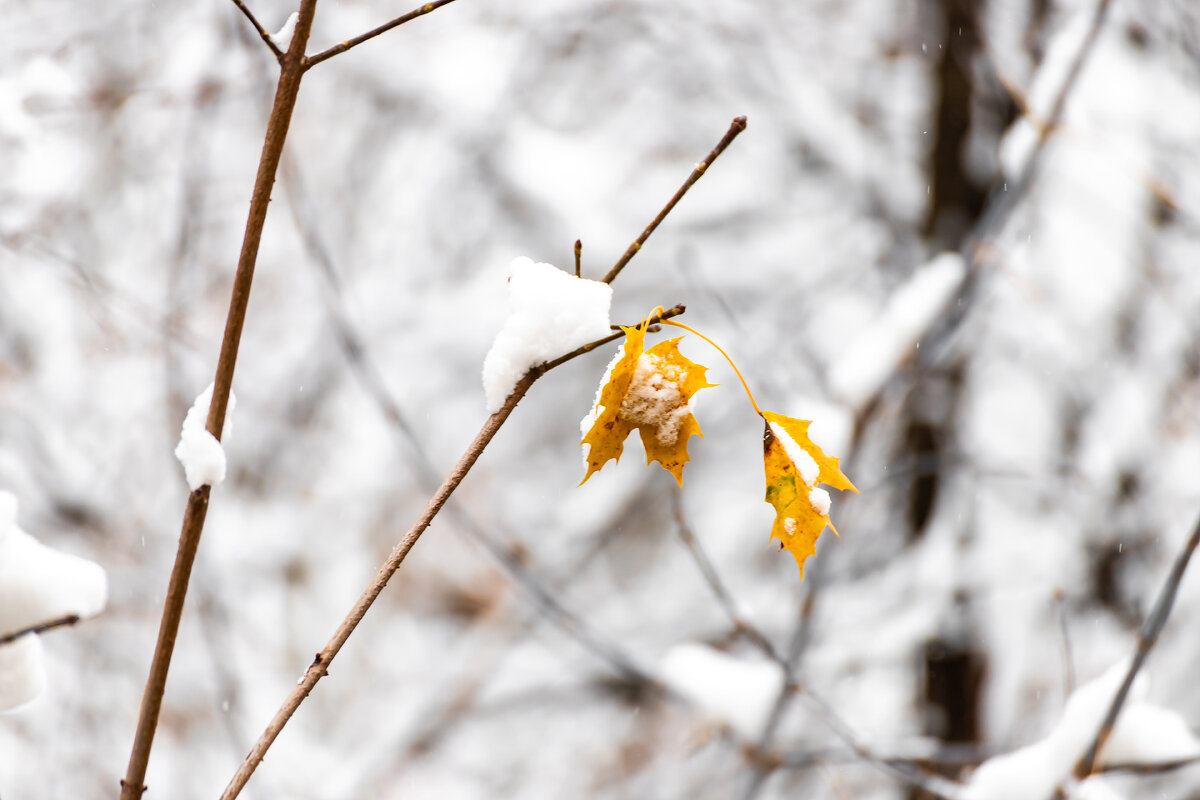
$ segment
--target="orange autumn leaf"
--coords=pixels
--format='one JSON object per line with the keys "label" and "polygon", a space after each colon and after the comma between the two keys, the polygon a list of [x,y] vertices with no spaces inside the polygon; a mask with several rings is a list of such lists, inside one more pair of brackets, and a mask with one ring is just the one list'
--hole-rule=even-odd
{"label": "orange autumn leaf", "polygon": [[796,559],[802,579],[805,559],[814,554],[817,539],[827,526],[837,532],[829,518],[830,495],[817,484],[824,484],[840,490],[848,489],[857,493],[857,489],[839,468],[837,458],[826,455],[808,436],[809,421],[791,418],[771,412],[762,412],[765,423],[764,442],[764,461],[766,481],[766,499],[775,509],[777,514],[771,536],[780,540],[782,547],[788,549]]}
{"label": "orange autumn leaf", "polygon": [[612,364],[599,392],[592,412],[582,423],[587,471],[582,483],[611,460],[619,460],[625,439],[636,428],[639,432],[649,463],[656,461],[682,485],[682,468],[688,460],[687,443],[692,435],[703,435],[690,409],[691,398],[699,389],[711,386],[705,379],[706,368],[687,359],[678,350],[679,338],[663,341],[644,351],[644,328],[624,328],[626,338],[622,350]]}

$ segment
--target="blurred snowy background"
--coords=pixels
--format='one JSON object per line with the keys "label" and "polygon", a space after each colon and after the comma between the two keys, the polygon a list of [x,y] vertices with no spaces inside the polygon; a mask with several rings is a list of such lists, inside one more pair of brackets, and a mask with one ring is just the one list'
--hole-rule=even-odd
{"label": "blurred snowy background", "polygon": [[[1185,0],[1114,2],[1091,42],[1092,2],[565,0],[513,3],[463,0],[314,68],[304,82],[265,234],[238,369],[229,479],[215,489],[150,765],[147,797],[213,798],[375,569],[484,420],[480,364],[506,313],[505,273],[515,255],[570,266],[572,241],[582,238],[584,275],[599,278],[740,113],[750,125],[617,280],[612,319],[630,324],[656,305],[688,304],[684,319],[727,346],[766,408],[809,419],[863,493],[833,499],[841,539],[825,535],[801,585],[792,557],[767,543],[773,512],[762,500],[761,426],[723,362],[692,336],[682,346],[723,388],[703,392],[682,494],[663,470],[642,467],[639,444],[583,487],[577,434],[611,350],[576,360],[536,384],[276,745],[244,795],[253,798],[922,798],[918,791],[855,754],[846,741],[959,778],[981,758],[1041,739],[1060,716],[1068,692],[1131,653],[1140,621],[1200,507],[1200,7]],[[130,745],[188,488],[172,453],[185,411],[212,376],[277,66],[232,4],[0,0],[0,486],[20,497],[22,527],[47,544],[100,562],[110,575],[108,611],[76,628],[44,635],[51,687],[32,707],[0,717],[0,796],[115,797]],[[1200,727],[1200,576],[1190,575],[1149,667],[1149,698]],[[803,693],[785,698],[770,736],[762,736],[780,674],[731,622],[680,537],[681,520],[701,544],[744,619],[793,662]],[[378,0],[320,3],[310,53],[409,10]],[[1198,797],[1200,767],[1112,781],[1120,797]],[[1027,172],[1037,133],[1069,82],[1061,123]],[[294,8],[279,0],[254,0],[252,10],[273,30]],[[663,695],[645,678],[663,674],[679,694]]]}

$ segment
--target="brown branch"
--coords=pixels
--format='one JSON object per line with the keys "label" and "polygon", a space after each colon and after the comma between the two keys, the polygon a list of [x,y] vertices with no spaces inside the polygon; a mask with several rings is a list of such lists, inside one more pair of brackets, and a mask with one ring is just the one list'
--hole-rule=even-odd
{"label": "brown branch", "polygon": [[305,70],[332,57],[340,54],[362,43],[378,36],[399,26],[431,12],[454,1],[455,0],[438,0],[425,4],[378,27],[358,36],[340,43],[315,55],[304,59],[303,66]]}
{"label": "brown branch", "polygon": [[[259,163],[214,381],[214,387],[206,427],[219,441],[221,436],[260,243],[272,189],[303,75],[302,55],[310,33],[317,0],[302,0],[294,35],[289,50],[281,62],[281,72]],[[210,496],[210,487],[206,485],[190,493],[183,519],[180,540],[165,599],[157,641],[139,712],[138,723],[125,778],[121,782],[121,800],[138,800],[146,789],[143,783],[161,708],[167,678],[191,573],[202,533]]]}
{"label": "brown branch", "polygon": [[[489,417],[474,440],[428,503],[425,510],[390,554],[295,688],[291,691],[234,775],[221,796],[221,800],[232,800],[237,797],[264,758],[267,751],[300,705],[327,672],[332,661],[363,618],[382,590],[404,561],[408,553],[458,486],[532,384],[548,371],[624,335],[622,330],[528,370],[516,385],[501,408]],[[641,236],[643,242],[704,170],[699,168]],[[737,118],[730,130],[706,160],[703,166],[712,162],[745,126],[745,118]],[[638,325],[648,326],[683,313],[684,306],[678,305],[670,309],[662,310]],[[611,281],[632,255],[628,253],[610,272],[606,281]]]}
{"label": "brown branch", "polygon": [[581,265],[582,243],[580,239],[576,239],[574,246],[574,253],[575,275],[577,277],[581,277]]}
{"label": "brown branch", "polygon": [[254,15],[242,0],[232,0],[235,6],[239,9],[254,28],[259,36],[275,56],[277,61],[281,62],[285,54],[278,46],[270,34],[260,23]]}
{"label": "brown branch", "polygon": [[[236,798],[263,759],[267,751],[300,705],[311,692],[319,680],[327,674],[330,664],[424,532],[469,471],[516,406],[536,380],[554,368],[624,335],[619,331],[529,370],[516,385],[501,408],[487,419],[474,440],[428,503],[424,511],[381,566],[324,648],[316,657],[296,687],[292,690],[240,766],[221,796],[221,800]],[[627,659],[600,646],[597,652],[622,673],[640,678],[648,677]],[[682,314],[685,309],[681,304],[652,316],[644,325]],[[532,582],[524,581],[527,590],[537,588]],[[549,595],[538,595],[539,600],[546,601]],[[559,614],[566,611],[558,607]]]}
{"label": "brown branch", "polygon": [[[544,371],[548,371],[581,355],[621,338],[625,335],[621,329],[608,336],[586,344],[562,356],[556,358],[541,365]],[[652,332],[656,323],[681,315],[686,312],[686,305],[678,304],[670,308],[656,313],[646,320],[629,327],[639,328],[644,325]]]}
{"label": "brown branch", "polygon": [[704,174],[711,165],[740,133],[746,129],[748,119],[744,116],[739,116],[733,120],[727,132],[703,161],[696,166],[683,184],[657,215],[629,247],[603,279],[603,283],[611,283],[634,256],[658,226],[687,192]]}
{"label": "brown branch", "polygon": [[466,475],[524,395],[545,370],[539,367],[528,371],[516,385],[501,408],[490,416],[413,525],[388,556],[321,652],[316,657],[294,689],[290,693],[236,772],[221,796],[221,800],[230,800],[238,796],[274,741],[302,702],[311,692],[319,680],[327,674],[330,664],[425,530]]}
{"label": "brown branch", "polygon": [[0,646],[6,645],[27,634],[38,634],[55,628],[74,625],[80,621],[80,615],[72,614],[48,621],[39,623],[7,634],[0,635]]}
{"label": "brown branch", "polygon": [[1088,749],[1074,767],[1073,774],[1077,779],[1082,779],[1093,773],[1098,755],[1111,734],[1123,705],[1126,700],[1135,678],[1155,644],[1171,612],[1178,589],[1191,557],[1200,541],[1200,520],[1198,520],[1185,544],[1177,556],[1170,572],[1164,582],[1154,606],[1142,625],[1136,650],[1124,679],[1096,735]]}

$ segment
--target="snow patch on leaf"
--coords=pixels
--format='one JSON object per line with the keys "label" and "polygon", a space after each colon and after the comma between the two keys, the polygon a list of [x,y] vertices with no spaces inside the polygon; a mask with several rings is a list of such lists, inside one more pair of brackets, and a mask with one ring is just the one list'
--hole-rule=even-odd
{"label": "snow patch on leaf", "polygon": [[689,459],[687,444],[692,435],[703,436],[692,412],[695,391],[712,385],[705,380],[707,369],[689,360],[678,351],[679,338],[664,341],[643,352],[645,328],[624,328],[626,340],[607,371],[591,413],[581,422],[586,473],[584,482],[610,460],[619,459],[625,438],[636,428],[639,432],[649,463],[656,461],[682,484],[682,468]]}
{"label": "snow patch on leaf", "polygon": [[805,559],[814,554],[817,540],[827,526],[838,533],[829,518],[831,499],[827,491],[815,485],[822,483],[838,489],[858,491],[840,469],[837,458],[828,456],[807,434],[811,421],[796,419],[771,412],[762,412],[765,424],[764,439],[764,467],[766,482],[765,500],[776,509],[776,518],[771,534],[796,558],[802,579]]}

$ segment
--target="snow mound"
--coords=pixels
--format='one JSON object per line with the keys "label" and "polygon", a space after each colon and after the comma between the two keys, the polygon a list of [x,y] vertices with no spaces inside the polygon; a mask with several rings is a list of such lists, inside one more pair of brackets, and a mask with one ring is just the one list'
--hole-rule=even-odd
{"label": "snow mound", "polygon": [[674,647],[664,656],[659,665],[660,679],[669,687],[715,719],[727,724],[740,736],[748,740],[757,740],[765,728],[772,709],[784,682],[784,675],[778,665],[768,661],[737,658],[700,644],[686,643]]}
{"label": "snow mound", "polygon": [[483,383],[488,413],[493,413],[499,409],[522,376],[532,367],[610,334],[609,312],[613,290],[605,283],[578,278],[546,263],[536,263],[526,257],[518,257],[510,266],[509,291],[510,313],[486,357],[483,366]]}
{"label": "snow mound", "polygon": [[[1032,797],[1051,797],[1056,787],[1066,783],[1076,762],[1082,757],[1094,738],[1128,670],[1129,660],[1122,660],[1108,669],[1103,675],[1076,690],[1067,701],[1061,718],[1052,731],[1040,742],[985,761],[974,773],[964,795],[964,800],[1021,800]],[[1178,713],[1144,703],[1147,681],[1143,673],[1135,681],[1111,735],[1098,760],[1098,764],[1151,764],[1175,761],[1200,755],[1200,744]],[[1079,797],[1112,797],[1110,787],[1095,785],[1087,795],[1083,790],[1091,779],[1081,783]]]}
{"label": "snow mound", "polygon": [[[107,575],[95,562],[46,547],[16,525],[17,503],[15,495],[0,490],[0,635],[8,634],[73,614],[82,617],[93,616],[104,608],[107,598]],[[11,710],[35,698],[44,688],[41,646],[35,634],[28,634],[0,647],[0,711]]]}

